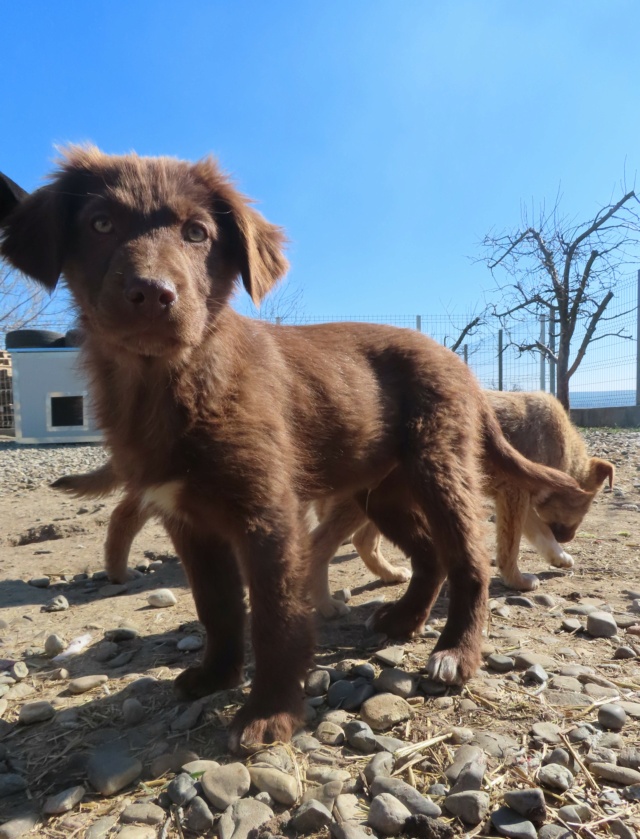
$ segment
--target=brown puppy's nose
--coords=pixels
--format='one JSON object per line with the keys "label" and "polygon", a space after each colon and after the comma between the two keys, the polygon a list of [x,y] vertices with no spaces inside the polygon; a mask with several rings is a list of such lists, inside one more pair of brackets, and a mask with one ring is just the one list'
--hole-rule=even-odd
{"label": "brown puppy's nose", "polygon": [[125,298],[142,314],[159,314],[169,309],[177,301],[177,292],[174,285],[170,281],[164,280],[156,280],[137,277],[128,282],[124,291]]}

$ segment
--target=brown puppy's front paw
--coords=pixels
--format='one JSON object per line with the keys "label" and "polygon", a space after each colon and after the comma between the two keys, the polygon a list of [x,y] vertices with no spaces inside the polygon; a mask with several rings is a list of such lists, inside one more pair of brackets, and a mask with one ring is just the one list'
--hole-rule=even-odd
{"label": "brown puppy's front paw", "polygon": [[367,623],[368,627],[372,628],[375,632],[382,633],[393,639],[403,640],[411,638],[422,633],[426,618],[421,614],[412,614],[399,601],[394,603],[382,606]]}
{"label": "brown puppy's front paw", "polygon": [[426,671],[429,679],[449,685],[462,685],[474,675],[479,662],[479,656],[473,651],[462,648],[453,648],[442,650],[434,650],[427,663]]}
{"label": "brown puppy's front paw", "polygon": [[301,715],[290,712],[281,712],[265,717],[253,712],[249,706],[245,706],[237,714],[232,724],[229,740],[229,749],[235,753],[251,753],[259,750],[265,745],[276,742],[289,742],[295,732],[302,724]]}
{"label": "brown puppy's front paw", "polygon": [[241,670],[235,668],[223,675],[211,668],[198,665],[187,668],[174,680],[174,690],[180,700],[195,700],[219,691],[236,687],[241,684],[243,679]]}

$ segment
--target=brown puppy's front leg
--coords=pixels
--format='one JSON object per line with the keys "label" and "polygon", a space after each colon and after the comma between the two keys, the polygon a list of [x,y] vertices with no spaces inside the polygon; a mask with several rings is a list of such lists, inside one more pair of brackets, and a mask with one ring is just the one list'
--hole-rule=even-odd
{"label": "brown puppy's front leg", "polygon": [[312,651],[312,635],[305,566],[301,559],[305,526],[302,521],[284,533],[270,532],[267,527],[260,532],[247,534],[244,556],[249,584],[252,615],[252,637],[255,656],[255,672],[251,693],[245,705],[238,713],[232,725],[230,748],[235,751],[242,749],[253,750],[265,742],[288,741],[303,721],[303,694],[301,685],[309,665]]}
{"label": "brown puppy's front leg", "polygon": [[243,600],[243,586],[237,563],[230,546],[210,534],[196,533],[188,525],[167,521],[166,526],[187,573],[200,622],[204,625],[206,633],[205,651],[200,665],[189,667],[178,676],[175,682],[175,690],[182,699],[196,699],[217,691],[237,686],[243,680],[244,634],[245,611]]}

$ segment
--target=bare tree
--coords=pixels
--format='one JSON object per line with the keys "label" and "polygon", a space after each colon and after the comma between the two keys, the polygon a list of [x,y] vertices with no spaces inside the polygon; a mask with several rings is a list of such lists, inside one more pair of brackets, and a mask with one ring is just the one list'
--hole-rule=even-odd
{"label": "bare tree", "polygon": [[[631,264],[637,264],[640,248],[640,217],[636,192],[623,189],[623,196],[600,209],[592,218],[579,223],[560,214],[560,194],[548,214],[542,206],[536,223],[531,223],[524,209],[519,229],[499,234],[490,233],[482,241],[486,253],[482,259],[492,272],[502,297],[500,304],[490,304],[490,310],[507,330],[512,321],[544,313],[555,318],[558,342],[556,351],[547,342],[537,341],[517,345],[521,351],[534,350],[542,353],[556,364],[558,397],[565,409],[569,409],[569,382],[581,363],[590,344],[607,336],[632,337],[611,323],[627,312],[607,319],[605,312],[613,296],[616,282]],[[578,347],[572,355],[572,342],[575,337]]]}
{"label": "bare tree", "polygon": [[4,264],[0,262],[0,333],[9,332],[14,329],[23,329],[28,326],[36,326],[45,319],[49,322],[54,321],[62,328],[71,320],[70,303],[63,291],[59,291],[53,297],[42,287],[29,281],[18,272],[14,271]]}

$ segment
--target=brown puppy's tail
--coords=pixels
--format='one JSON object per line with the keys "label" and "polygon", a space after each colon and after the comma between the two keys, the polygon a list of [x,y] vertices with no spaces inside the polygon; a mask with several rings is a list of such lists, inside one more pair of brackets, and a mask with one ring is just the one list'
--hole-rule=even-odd
{"label": "brown puppy's tail", "polygon": [[110,494],[120,488],[121,482],[117,477],[112,467],[111,461],[107,461],[104,465],[91,472],[78,474],[66,475],[54,481],[50,486],[55,489],[60,490],[79,498],[100,498]]}
{"label": "brown puppy's tail", "polygon": [[485,467],[489,473],[533,494],[537,497],[558,491],[569,498],[580,499],[587,495],[573,478],[564,472],[528,460],[508,442],[491,407],[486,401],[484,413],[484,455]]}

